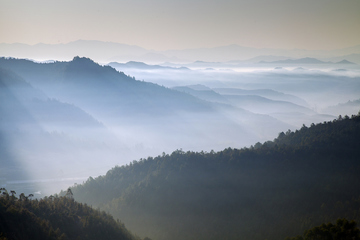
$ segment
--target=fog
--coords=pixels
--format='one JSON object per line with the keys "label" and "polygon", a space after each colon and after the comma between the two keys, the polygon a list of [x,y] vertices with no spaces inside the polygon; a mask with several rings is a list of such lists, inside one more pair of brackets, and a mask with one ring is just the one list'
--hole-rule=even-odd
{"label": "fog", "polygon": [[332,120],[340,115],[354,115],[360,110],[360,67],[355,64],[294,65],[273,63],[213,63],[199,62],[184,64],[167,63],[156,65],[137,63],[110,63],[116,70],[108,66],[102,66],[87,58],[75,58],[69,62],[35,63],[31,61],[1,58],[0,87],[1,174],[1,185],[9,189],[16,188],[27,193],[35,193],[37,197],[56,193],[72,184],[80,183],[90,176],[95,177],[104,173],[116,165],[123,165],[137,159],[169,153],[177,149],[196,151],[218,151],[229,147],[236,148],[249,147],[256,143],[274,139],[282,131],[299,129],[303,125]]}

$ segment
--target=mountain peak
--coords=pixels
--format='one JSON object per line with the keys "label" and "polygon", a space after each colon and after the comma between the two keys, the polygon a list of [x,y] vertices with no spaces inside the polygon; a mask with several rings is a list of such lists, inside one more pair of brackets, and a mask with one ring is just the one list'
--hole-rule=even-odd
{"label": "mountain peak", "polygon": [[75,68],[79,69],[83,69],[85,68],[90,70],[96,68],[98,65],[100,68],[100,65],[92,60],[92,59],[84,57],[75,56],[72,61],[69,62],[69,65]]}
{"label": "mountain peak", "polygon": [[354,64],[354,63],[349,61],[345,59],[343,59],[343,60],[336,63],[337,64]]}
{"label": "mountain peak", "polygon": [[73,62],[79,62],[86,63],[84,62],[91,63],[95,63],[92,59],[84,57],[76,56],[75,56],[72,61]]}

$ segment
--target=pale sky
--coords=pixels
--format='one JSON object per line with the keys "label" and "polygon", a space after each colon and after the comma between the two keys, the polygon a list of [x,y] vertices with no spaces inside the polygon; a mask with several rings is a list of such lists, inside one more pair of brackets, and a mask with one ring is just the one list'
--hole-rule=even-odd
{"label": "pale sky", "polygon": [[96,40],[114,42],[140,46],[148,49],[159,50],[223,46],[233,44],[249,47],[264,48],[279,48],[290,49],[294,48],[327,50],[354,46],[360,44],[360,0],[251,0],[247,1],[237,0],[65,0],[0,0],[0,43],[13,43],[17,42],[29,44],[44,43],[65,43],[77,40]]}

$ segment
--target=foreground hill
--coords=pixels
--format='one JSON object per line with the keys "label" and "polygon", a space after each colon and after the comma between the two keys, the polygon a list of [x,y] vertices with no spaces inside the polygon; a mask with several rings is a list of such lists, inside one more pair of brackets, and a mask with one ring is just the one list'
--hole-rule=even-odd
{"label": "foreground hill", "polygon": [[359,208],[360,204],[360,164],[359,160],[360,148],[360,114],[351,118],[347,117],[302,128],[294,132],[280,133],[276,140],[255,144],[252,148],[234,149],[229,148],[219,152],[184,152],[180,150],[153,158],[141,159],[126,166],[112,168],[105,176],[89,179],[84,184],[76,186],[73,190],[75,198],[79,201],[88,203],[110,212],[116,217],[120,217],[129,228],[141,236],[148,236],[154,239],[278,239],[301,234],[305,230],[325,222],[334,221],[339,218],[360,220]]}
{"label": "foreground hill", "polygon": [[85,204],[75,202],[74,200],[66,197],[48,197],[38,200],[30,200],[24,197],[17,199],[14,195],[9,197],[9,194],[3,194],[0,198],[0,239],[5,240],[19,239],[24,240],[43,240],[102,239],[137,240],[141,240],[129,232],[122,223],[113,219],[110,215],[91,208]]}

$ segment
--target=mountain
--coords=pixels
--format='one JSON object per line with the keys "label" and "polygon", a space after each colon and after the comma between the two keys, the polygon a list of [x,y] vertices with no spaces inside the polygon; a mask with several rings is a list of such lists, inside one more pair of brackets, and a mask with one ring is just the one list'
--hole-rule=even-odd
{"label": "mountain", "polygon": [[261,96],[253,95],[227,95],[226,98],[234,105],[241,108],[249,110],[252,109],[252,111],[257,113],[268,114],[282,112],[298,112],[306,114],[316,114],[313,110],[290,102],[273,100]]}
{"label": "mountain", "polygon": [[344,59],[338,62],[335,63],[337,64],[356,64],[345,59]]}
{"label": "mountain", "polygon": [[283,49],[276,49],[264,48],[260,49],[240,46],[236,44],[211,48],[202,48],[175,50],[157,51],[145,49],[138,46],[109,42],[106,42],[87,40],[80,40],[63,44],[45,44],[41,43],[34,45],[29,45],[17,43],[12,44],[0,43],[0,56],[33,59],[41,61],[46,60],[71,60],[73,56],[86,56],[91,58],[98,62],[108,62],[112,61],[123,62],[131,61],[162,62],[175,62],[180,63],[199,61],[217,62],[240,61],[245,60],[259,56],[269,55],[278,56],[287,56],[290,58],[302,58],[306,57],[319,58],[329,58],[360,53],[360,45],[352,47],[327,51],[323,50]]}
{"label": "mountain", "polygon": [[67,197],[48,197],[38,200],[31,200],[22,193],[18,198],[14,195],[12,195],[2,188],[1,191],[2,195],[0,198],[0,238],[5,240],[8,239],[21,239],[26,240],[37,239],[42,240],[65,239],[112,239],[135,240],[142,240],[128,231],[122,223],[113,219],[110,215],[91,208],[85,204],[75,202],[74,200]]}
{"label": "mountain", "polygon": [[265,55],[261,55],[252,58],[240,61],[230,61],[229,63],[241,64],[246,63],[257,63],[262,61],[267,62],[271,62],[276,61],[292,59],[287,56],[283,56]]}
{"label": "mountain", "polygon": [[225,96],[228,95],[256,95],[273,100],[278,101],[285,101],[289,102],[306,107],[308,106],[308,103],[303,99],[293,95],[289,94],[285,94],[281,92],[275,91],[271,89],[254,89],[250,90],[234,88],[214,88],[213,90]]}
{"label": "mountain", "polygon": [[226,103],[230,103],[225,96],[224,98],[223,96],[208,88],[205,87],[207,86],[199,85],[195,85],[193,86],[181,86],[171,88],[181,92],[185,92],[194,96],[201,99],[211,102]]}
{"label": "mountain", "polygon": [[[289,112],[287,113],[299,112],[305,114],[315,114],[315,112],[303,106],[298,105],[290,101],[278,100],[273,100],[260,95],[266,95],[275,98],[279,98],[295,100],[302,100],[294,96],[288,95],[271,90],[253,90],[231,89],[206,89],[204,85],[202,89],[200,85],[195,85],[191,86],[175,87],[173,89],[184,92],[188,93],[194,96],[207,101],[214,102],[229,104],[239,108],[254,112],[255,113],[268,114],[270,115],[274,113],[282,113]],[[219,92],[225,93],[227,92],[228,94],[219,94]],[[307,104],[304,100],[303,103]],[[229,94],[231,92],[234,94]]]}
{"label": "mountain", "polygon": [[360,65],[360,54],[358,53],[354,53],[350,54],[336,57],[328,58],[324,59],[327,61],[330,61],[337,62],[341,61],[345,59],[349,61],[357,64]]}
{"label": "mountain", "polygon": [[193,60],[193,61],[197,60],[214,62],[218,61],[223,62],[238,60],[236,61],[244,60],[264,55],[283,56],[288,56],[291,58],[299,58],[310,57],[315,58],[346,55],[356,53],[360,53],[360,45],[344,49],[339,49],[327,51],[321,50],[288,49],[284,49],[256,48],[245,47],[233,44],[233,45],[222,46],[218,47],[210,48],[186,49],[182,50],[168,50],[163,52],[164,55],[172,56],[176,56],[182,59],[186,59],[189,61]]}
{"label": "mountain", "polygon": [[[87,58],[75,57],[73,61],[69,62],[58,62],[46,64],[38,64],[30,61],[13,59],[1,59],[1,65],[12,70],[36,87],[41,89],[52,97],[66,101],[102,114],[113,117],[120,113],[125,114],[141,114],[145,112],[168,114],[177,110],[193,110],[211,111],[211,108],[204,103],[187,95],[181,94],[159,86],[154,84],[138,81],[108,66],[101,66]],[[193,104],[182,105],[183,100],[185,102],[189,101]],[[165,101],[162,99],[168,97],[170,101]],[[136,111],[138,107],[141,107],[141,111]]]}
{"label": "mountain", "polygon": [[[101,163],[104,167],[110,163],[120,150],[125,154],[125,148],[105,126],[89,114],[78,107],[55,99],[51,99],[42,91],[35,88],[21,77],[10,71],[0,68],[0,153],[0,166],[1,186],[15,187],[21,191],[38,192],[44,183],[44,179],[50,179],[75,177],[88,177],[88,174],[98,174],[99,169],[95,167],[100,163],[84,166],[84,161],[92,161],[99,158],[99,153],[107,158]],[[112,145],[116,140],[116,150]],[[21,184],[26,182],[30,183],[26,186]],[[42,194],[47,192],[42,188]]]}
{"label": "mountain", "polygon": [[[1,120],[10,122],[19,121],[24,115],[24,111],[31,115],[36,122],[46,128],[51,125],[55,126],[73,128],[99,128],[104,127],[98,121],[78,107],[70,104],[60,102],[55,99],[49,99],[47,95],[38,89],[33,88],[32,86],[20,77],[13,73],[3,69],[0,69],[0,83],[2,84],[1,93],[8,96],[3,98],[3,102],[7,102],[8,112],[7,112]],[[10,103],[13,101],[18,101],[26,110],[20,111],[22,110],[16,111],[16,106]],[[22,121],[29,123],[29,119],[27,119]],[[14,113],[18,113],[20,115],[15,116]],[[12,99],[9,94],[13,95]],[[7,105],[1,105],[4,107]],[[10,116],[14,116],[11,119]]]}
{"label": "mountain", "polygon": [[[260,114],[265,114],[280,120],[287,124],[300,126],[305,123],[320,122],[327,119],[331,119],[334,117],[330,115],[319,114],[308,108],[308,104],[302,99],[292,95],[283,93],[268,89],[262,89],[248,90],[232,88],[215,88],[213,90],[202,85],[189,85],[191,86],[174,87],[173,89],[191,94],[192,95],[201,99],[215,103],[221,103],[221,109],[228,105],[230,109],[231,107],[245,110]],[[257,121],[253,117],[253,121]]]}
{"label": "mountain", "polygon": [[[208,129],[218,130],[209,126],[223,126],[223,130],[245,134],[246,130],[243,125],[238,124],[218,111],[218,106],[214,107],[210,103],[190,95],[147,82],[136,80],[108,66],[101,66],[89,59],[76,57],[71,62],[59,62],[44,64],[40,64],[24,60],[1,58],[0,62],[1,66],[8,68],[20,75],[35,87],[44,91],[49,97],[73,104],[83,109],[107,126],[121,126],[121,128],[131,128],[144,125],[149,133],[157,132],[166,135],[170,132],[178,132],[181,128],[185,127],[187,136],[197,138],[194,134],[199,130],[211,134]],[[277,125],[281,123],[274,119],[269,121]],[[254,138],[251,133],[246,133],[250,138]],[[165,124],[170,121],[174,124]],[[265,116],[267,122],[270,120]],[[258,114],[259,119],[263,118]],[[220,134],[216,132],[214,136]]]}
{"label": "mountain", "polygon": [[267,64],[356,64],[345,59],[342,60],[338,62],[326,62],[313,58],[312,58],[306,57],[308,58],[294,59],[290,59],[274,61],[261,61],[258,63]]}
{"label": "mountain", "polygon": [[116,54],[120,53],[123,55],[133,56],[142,55],[148,53],[149,51],[140,47],[117,43],[85,40],[77,40],[79,41],[70,42],[66,44],[46,44],[40,43],[35,45],[17,44],[10,44],[0,43],[0,56],[20,58],[27,58],[39,60],[51,60],[51,59],[64,61],[65,60],[71,60],[75,56],[88,56],[99,61],[108,62],[108,60]]}
{"label": "mountain", "polygon": [[275,140],[262,143],[257,143],[249,148],[235,149],[230,148],[217,152],[195,152],[178,150],[171,153],[134,161],[126,166],[116,167],[108,171],[106,175],[88,179],[84,184],[78,185],[73,188],[75,199],[112,213],[115,217],[120,216],[128,228],[142,236],[148,236],[155,239],[256,239],[283,239],[287,236],[295,236],[301,234],[306,230],[324,222],[335,221],[340,218],[360,220],[359,212],[360,178],[358,173],[360,169],[359,154],[360,115],[350,117],[340,117],[332,121],[305,126],[295,131],[281,132]]}
{"label": "mountain", "polygon": [[263,61],[258,62],[263,64],[267,63],[276,64],[329,64],[329,62],[324,62],[314,58],[312,58],[306,57],[308,58],[293,59],[289,59],[276,61],[269,62]]}
{"label": "mountain", "polygon": [[[24,189],[28,187],[37,192],[43,187],[52,185],[56,189],[66,184],[61,179],[73,179],[74,182],[85,177],[102,175],[112,166],[126,163],[137,158],[172,151],[178,148],[189,150],[220,150],[230,146],[245,146],[257,141],[263,141],[277,135],[281,129],[293,128],[293,126],[268,115],[258,114],[227,104],[204,100],[187,93],[181,92],[151,83],[137,80],[108,66],[102,66],[87,58],[76,57],[70,62],[61,62],[37,63],[29,60],[9,58],[0,58],[4,88],[1,96],[0,109],[3,116],[0,121],[2,130],[7,132],[1,138],[2,160],[1,172],[7,173],[3,184],[12,185],[21,184]],[[39,192],[49,194],[50,187]],[[10,174],[13,170],[18,173]]]}
{"label": "mountain", "polygon": [[124,64],[125,63],[110,62],[108,65],[118,70],[125,71],[125,72],[132,69],[145,70],[190,70],[187,68],[183,67],[179,68],[169,67],[158,65],[149,65],[145,63],[141,62],[140,62],[131,61]]}
{"label": "mountain", "polygon": [[359,112],[360,110],[360,99],[355,100],[349,101],[345,103],[340,103],[334,106],[330,106],[322,110],[322,112],[330,114],[334,114],[335,113],[341,115],[351,115],[355,112]]}

